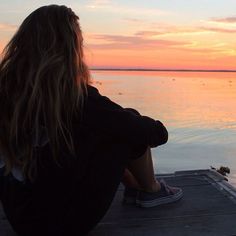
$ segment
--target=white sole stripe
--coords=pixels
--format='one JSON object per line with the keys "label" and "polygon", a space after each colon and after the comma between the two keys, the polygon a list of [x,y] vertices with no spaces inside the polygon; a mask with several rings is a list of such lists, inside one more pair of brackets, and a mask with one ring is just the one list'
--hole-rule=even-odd
{"label": "white sole stripe", "polygon": [[174,202],[178,200],[183,196],[183,192],[181,191],[180,191],[174,195],[167,196],[160,199],[156,199],[149,201],[143,201],[138,199],[136,200],[136,204],[142,207],[152,207],[173,202]]}

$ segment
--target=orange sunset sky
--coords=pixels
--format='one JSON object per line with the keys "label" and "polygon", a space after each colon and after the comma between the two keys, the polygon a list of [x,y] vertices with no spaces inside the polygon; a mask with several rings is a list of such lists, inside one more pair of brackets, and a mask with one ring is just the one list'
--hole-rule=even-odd
{"label": "orange sunset sky", "polygon": [[72,8],[79,16],[84,36],[86,56],[86,60],[90,67],[97,68],[153,68],[188,69],[221,69],[236,70],[236,0],[167,0],[159,1],[153,0],[140,1],[142,0],[130,1],[120,0],[114,1],[110,0],[72,1],[37,1],[1,0],[0,3],[0,52],[17,29],[25,17],[31,12],[40,6],[54,3],[66,5]]}

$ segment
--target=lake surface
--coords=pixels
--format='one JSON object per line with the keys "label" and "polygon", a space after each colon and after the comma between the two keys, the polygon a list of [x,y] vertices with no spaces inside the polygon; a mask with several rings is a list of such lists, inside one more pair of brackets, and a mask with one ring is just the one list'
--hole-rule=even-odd
{"label": "lake surface", "polygon": [[157,148],[152,149],[153,159],[156,173],[165,173],[180,170],[205,168],[227,166],[232,170],[228,180],[236,186],[236,73],[214,72],[164,72],[134,71],[130,72],[122,71],[93,71],[92,75],[95,87],[99,89],[100,93],[108,97],[115,102],[125,107],[131,107],[137,109],[140,113],[162,121],[169,131],[169,140],[167,144]]}

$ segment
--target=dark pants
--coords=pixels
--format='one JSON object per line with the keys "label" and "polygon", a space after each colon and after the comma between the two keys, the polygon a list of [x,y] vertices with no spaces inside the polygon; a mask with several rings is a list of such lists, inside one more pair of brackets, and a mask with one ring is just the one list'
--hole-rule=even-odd
{"label": "dark pants", "polygon": [[[68,167],[64,168],[56,166],[55,163],[47,164],[51,154],[48,146],[44,147],[39,154],[41,160],[46,160],[39,171],[39,178],[34,182],[20,182],[11,175],[0,177],[0,195],[6,215],[14,230],[21,236],[50,236],[55,235],[59,236],[76,235],[85,235],[92,229],[93,229],[106,213],[113,199],[122,177],[128,162],[132,159],[136,159],[145,152],[147,147],[143,146],[133,147],[121,140],[114,140],[110,137],[100,134],[91,136],[86,138],[87,132],[85,131],[83,138],[77,142],[80,146],[78,159],[72,159],[72,165]],[[83,150],[83,142],[88,142],[92,145],[90,150]],[[63,159],[68,159],[66,152],[62,152]],[[81,156],[86,157],[84,162],[79,162]]]}
{"label": "dark pants", "polygon": [[126,146],[110,144],[104,148],[96,147],[100,150],[95,150],[96,155],[92,158],[86,171],[86,175],[79,181],[75,181],[66,176],[71,176],[71,173],[64,171],[61,175],[57,174],[58,178],[49,179],[38,184],[24,183],[17,181],[12,175],[1,177],[1,198],[6,215],[14,230],[21,236],[50,236],[55,235],[59,236],[70,235],[86,235],[92,229],[93,229],[106,213],[113,199],[122,177],[124,170],[129,159],[127,155],[131,151]]}

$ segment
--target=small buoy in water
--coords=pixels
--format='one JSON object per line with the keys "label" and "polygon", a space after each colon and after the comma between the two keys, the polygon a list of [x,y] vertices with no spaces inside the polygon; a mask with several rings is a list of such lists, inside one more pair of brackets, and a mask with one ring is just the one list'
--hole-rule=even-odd
{"label": "small buoy in water", "polygon": [[218,172],[224,176],[225,176],[230,173],[230,168],[228,167],[221,166],[218,170],[217,168],[217,172]]}
{"label": "small buoy in water", "polygon": [[212,169],[216,171],[225,177],[225,180],[229,181],[228,180],[226,177],[228,173],[229,175],[230,173],[230,168],[228,167],[222,166],[218,169],[214,168],[216,167],[211,166],[211,170]]}

